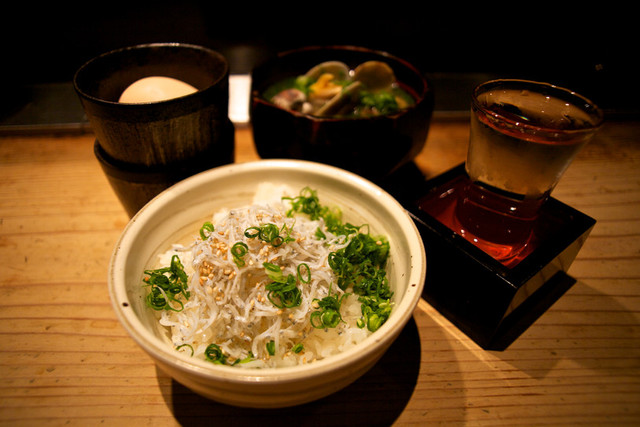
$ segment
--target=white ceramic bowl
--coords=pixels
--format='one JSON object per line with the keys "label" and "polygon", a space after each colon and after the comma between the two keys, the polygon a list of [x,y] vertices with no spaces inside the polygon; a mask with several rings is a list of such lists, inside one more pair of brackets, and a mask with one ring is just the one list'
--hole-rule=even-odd
{"label": "white ceramic bowl", "polygon": [[[108,274],[109,292],[117,317],[129,334],[154,360],[160,369],[191,390],[210,399],[235,406],[266,408],[293,406],[318,399],[344,388],[368,371],[380,358],[397,337],[411,317],[422,293],[426,272],[426,256],[421,237],[412,220],[398,202],[382,189],[361,177],[337,168],[312,162],[289,160],[268,160],[224,166],[191,177],[169,188],[152,200],[134,216],[124,230],[113,252]],[[151,266],[158,253],[167,249],[173,243],[195,235],[204,221],[221,208],[239,207],[250,203],[258,182],[287,183],[293,189],[308,186],[316,190],[323,204],[341,206],[345,220],[360,224],[367,223],[376,234],[386,235],[390,243],[390,257],[386,271],[394,293],[395,306],[391,316],[383,326],[354,348],[338,355],[301,366],[281,368],[249,369],[217,365],[177,352],[158,335],[155,314],[145,304],[145,289],[142,285],[143,271]]]}

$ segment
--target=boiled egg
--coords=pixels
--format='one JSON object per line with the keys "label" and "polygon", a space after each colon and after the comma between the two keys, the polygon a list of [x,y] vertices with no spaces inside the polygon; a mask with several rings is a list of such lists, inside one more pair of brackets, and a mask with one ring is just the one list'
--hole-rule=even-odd
{"label": "boiled egg", "polygon": [[180,80],[169,77],[161,76],[149,76],[141,79],[135,82],[125,89],[119,98],[119,102],[124,103],[142,103],[157,102],[176,98],[196,92],[198,90],[189,84]]}

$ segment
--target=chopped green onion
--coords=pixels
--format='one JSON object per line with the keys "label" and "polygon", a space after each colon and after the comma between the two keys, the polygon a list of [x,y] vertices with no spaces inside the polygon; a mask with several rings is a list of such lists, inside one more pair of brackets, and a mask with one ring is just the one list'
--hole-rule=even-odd
{"label": "chopped green onion", "polygon": [[179,350],[184,347],[188,347],[191,351],[191,355],[192,357],[194,355],[194,351],[193,347],[189,344],[183,344],[178,346],[177,345],[176,350],[180,351]]}
{"label": "chopped green onion", "polygon": [[242,359],[238,358],[233,363],[229,363],[228,357],[224,353],[220,346],[216,344],[212,343],[205,348],[205,356],[206,360],[215,364],[226,365],[234,366],[238,364],[250,362],[250,361],[254,360],[254,356],[250,351],[248,356]]}
{"label": "chopped green onion", "polygon": [[291,200],[291,208],[286,214],[291,217],[293,213],[300,213],[307,214],[313,220],[319,219],[322,215],[322,207],[317,196],[317,192],[308,187],[304,187],[301,191],[298,197],[293,198],[289,197],[283,197],[283,200]]}
{"label": "chopped green onion", "polygon": [[250,351],[248,354],[248,356],[242,359],[237,359],[232,363],[232,367],[233,366],[238,364],[247,363],[251,361],[254,360],[254,356],[252,352]]}
{"label": "chopped green onion", "polygon": [[344,290],[351,286],[355,294],[360,296],[359,300],[362,304],[363,319],[358,323],[360,327],[366,327],[371,331],[377,330],[387,319],[391,311],[390,299],[394,295],[389,286],[384,268],[389,252],[389,242],[382,238],[375,238],[369,234],[359,233],[351,239],[347,246],[329,255],[329,265],[337,275],[339,287]]}
{"label": "chopped green onion", "polygon": [[392,305],[388,298],[381,298],[374,295],[369,296],[362,296],[357,300],[362,303],[361,307],[362,317],[358,323],[359,328],[367,327],[367,329],[373,332],[375,331],[386,322],[392,311]]}
{"label": "chopped green onion", "polygon": [[283,274],[281,268],[277,265],[271,263],[265,262],[264,261],[263,265],[269,278],[274,281],[282,281],[283,277]]}
{"label": "chopped green onion", "polygon": [[297,354],[303,351],[304,349],[304,347],[302,343],[298,343],[292,347],[292,352]]}
{"label": "chopped green onion", "polygon": [[231,253],[233,257],[235,263],[238,267],[242,267],[246,264],[243,258],[248,252],[248,246],[243,242],[236,242],[231,249]]}
{"label": "chopped green onion", "polygon": [[291,308],[299,306],[302,300],[302,294],[296,283],[296,279],[291,273],[285,277],[280,267],[272,263],[264,262],[263,265],[268,277],[273,281],[264,287],[268,292],[267,297],[272,304],[278,308]]}
{"label": "chopped green onion", "polygon": [[275,343],[273,339],[266,344],[266,348],[268,353],[270,356],[274,356],[275,354]]}
{"label": "chopped green onion", "polygon": [[263,225],[260,230],[259,238],[264,241],[271,243],[275,239],[279,237],[279,229],[275,224],[269,223],[270,224]]}
{"label": "chopped green onion", "polygon": [[[183,302],[177,298],[180,296],[187,300],[190,295],[188,291],[188,277],[180,260],[177,255],[172,255],[170,266],[153,270],[145,270],[144,273],[148,276],[143,280],[152,288],[146,299],[147,305],[156,310],[166,310],[181,311],[184,307]],[[174,307],[172,303],[181,306],[178,308]]]}
{"label": "chopped green onion", "polygon": [[259,236],[260,234],[260,227],[254,226],[246,228],[244,233],[245,237],[250,238],[255,238]]}
{"label": "chopped green onion", "polygon": [[[308,187],[304,187],[297,197],[282,197],[292,204],[286,215],[292,218],[296,213],[309,215],[312,220],[323,219],[327,230],[338,236],[344,236],[348,242],[347,246],[330,254],[328,260],[330,266],[336,275],[338,287],[344,291],[351,287],[354,293],[360,296],[363,317],[357,322],[359,327],[366,327],[371,331],[377,330],[387,319],[391,310],[391,298],[393,293],[390,289],[384,268],[389,254],[389,242],[381,237],[370,236],[368,225],[357,226],[342,222],[340,210],[320,205],[317,192]],[[310,318],[312,325],[317,328],[334,327],[342,320],[339,313],[339,301],[330,296],[318,302],[322,307],[312,313]],[[315,233],[316,238],[325,239],[327,234],[319,227]],[[382,101],[383,105],[388,105],[389,99],[370,99],[374,102]]]}
{"label": "chopped green onion", "polygon": [[297,266],[297,272],[298,278],[301,282],[305,283],[309,283],[311,279],[311,271],[307,263],[302,263]]}
{"label": "chopped green onion", "polygon": [[208,221],[203,224],[203,225],[200,230],[200,235],[202,239],[202,240],[206,240],[210,234],[214,231],[214,227],[212,223]]}
{"label": "chopped green onion", "polygon": [[400,109],[396,100],[392,93],[388,92],[380,92],[376,93],[370,92],[364,92],[361,96],[360,102],[366,107],[374,109],[378,114],[387,115],[396,112]]}
{"label": "chopped green onion", "polygon": [[215,364],[221,364],[223,365],[227,363],[227,356],[223,352],[221,348],[216,344],[209,344],[205,350],[205,356],[207,360]]}
{"label": "chopped green onion", "polygon": [[265,288],[268,292],[267,297],[272,304],[278,308],[291,308],[299,306],[302,300],[300,289],[296,285],[296,281],[294,275],[288,275],[285,281],[275,281],[265,286]]}
{"label": "chopped green onion", "polygon": [[[347,236],[352,234],[357,231],[358,227],[356,227],[351,224],[342,222],[342,213],[339,209],[321,205],[316,191],[308,187],[304,187],[300,192],[298,197],[283,197],[283,200],[288,200],[292,204],[286,215],[291,218],[297,213],[306,214],[313,220],[323,219],[327,230],[337,235],[343,235]],[[316,238],[324,238],[325,234],[322,230],[316,230]]]}
{"label": "chopped green onion", "polygon": [[[295,240],[290,237],[290,229],[283,225],[282,229],[279,229],[273,222],[259,226],[253,226],[246,229],[244,233],[245,237],[250,238],[258,238],[263,241],[268,243],[277,248],[283,244]],[[281,233],[286,230],[287,232],[286,236],[282,237]]]}
{"label": "chopped green onion", "polygon": [[[272,282],[266,285],[264,290],[268,290],[267,297],[272,304],[278,308],[291,308],[299,306],[302,300],[302,294],[296,283],[296,277],[290,274],[285,277],[280,267],[272,263],[264,262],[263,265],[268,276]],[[310,281],[310,271],[308,271],[308,277]]]}
{"label": "chopped green onion", "polygon": [[326,234],[319,228],[317,228],[315,232],[315,235],[316,239],[321,240],[326,239]]}
{"label": "chopped green onion", "polygon": [[313,327],[318,329],[329,328],[335,328],[343,320],[340,314],[340,308],[343,301],[349,294],[345,293],[339,298],[334,295],[329,295],[321,299],[315,299],[314,302],[318,305],[318,309],[311,313],[310,318],[310,322]]}

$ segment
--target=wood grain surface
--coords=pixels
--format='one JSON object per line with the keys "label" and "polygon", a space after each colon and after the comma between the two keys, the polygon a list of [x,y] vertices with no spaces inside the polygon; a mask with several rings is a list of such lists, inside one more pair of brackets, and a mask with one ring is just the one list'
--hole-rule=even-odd
{"label": "wood grain surface", "polygon": [[[0,145],[0,426],[83,426],[274,425],[493,425],[640,425],[640,123],[631,122],[607,123],[595,140],[582,151],[555,191],[553,196],[597,220],[597,224],[568,273],[578,282],[513,344],[504,352],[484,351],[422,300],[408,326],[383,359],[366,375],[346,389],[317,402],[281,410],[253,410],[230,407],[200,398],[156,369],[150,358],[128,337],[112,311],[105,281],[112,248],[128,219],[94,157],[92,134],[53,136],[42,135],[2,137]],[[464,161],[468,134],[466,121],[434,121],[425,148],[416,163],[427,176],[434,176]],[[246,127],[236,129],[237,162],[257,160],[250,129]]]}

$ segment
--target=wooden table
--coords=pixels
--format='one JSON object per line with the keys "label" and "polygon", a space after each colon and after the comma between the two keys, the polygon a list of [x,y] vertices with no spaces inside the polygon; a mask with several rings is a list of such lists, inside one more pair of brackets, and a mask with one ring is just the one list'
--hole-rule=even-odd
{"label": "wooden table", "polygon": [[[272,411],[239,409],[204,400],[164,375],[127,335],[111,309],[106,282],[107,266],[113,246],[128,220],[92,153],[94,137],[89,133],[75,135],[2,137],[0,146],[0,424],[9,426],[34,425],[147,425],[160,426],[213,424],[378,425],[445,424],[449,425],[640,424],[640,122],[607,123],[599,136],[580,154],[555,191],[553,196],[597,219],[597,225],[569,271],[578,282],[509,348],[503,352],[483,351],[423,300],[416,309],[413,321],[379,364],[361,380],[335,395],[301,407]],[[436,120],[417,164],[428,177],[436,175],[464,161],[468,134],[467,121]],[[250,128],[237,128],[238,163],[257,159]]]}

